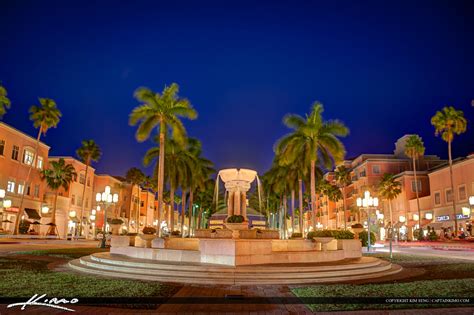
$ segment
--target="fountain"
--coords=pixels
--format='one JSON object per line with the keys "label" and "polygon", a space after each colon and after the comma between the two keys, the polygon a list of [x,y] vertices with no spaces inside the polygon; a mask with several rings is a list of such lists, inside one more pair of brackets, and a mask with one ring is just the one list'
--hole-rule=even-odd
{"label": "fountain", "polygon": [[[230,284],[292,284],[334,282],[372,278],[389,275],[400,271],[401,267],[373,257],[362,257],[361,242],[355,239],[284,239],[279,239],[278,231],[249,228],[246,195],[255,180],[259,197],[261,203],[260,183],[257,174],[254,170],[232,168],[221,170],[216,181],[215,200],[217,206],[219,193],[219,178],[223,181],[226,190],[224,199],[227,205],[223,228],[196,230],[194,237],[186,238],[156,238],[150,243],[144,242],[139,236],[112,236],[110,253],[97,253],[70,262],[69,266],[75,270],[102,275],[138,279],[187,283]],[[237,224],[226,221],[232,216],[242,216],[244,221]]]}

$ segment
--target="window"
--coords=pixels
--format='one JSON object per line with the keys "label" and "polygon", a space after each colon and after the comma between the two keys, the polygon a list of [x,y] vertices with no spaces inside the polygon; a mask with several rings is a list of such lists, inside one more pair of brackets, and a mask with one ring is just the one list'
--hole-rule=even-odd
{"label": "window", "polygon": [[26,195],[30,196],[31,190],[31,184],[27,183],[29,184],[26,184],[26,193],[25,191]]}
{"label": "window", "polygon": [[34,157],[34,153],[31,151],[26,149],[24,150],[23,159],[23,163],[28,165],[32,165]]}
{"label": "window", "polygon": [[43,158],[39,156],[37,158],[37,167],[38,169],[42,169],[43,167]]}
{"label": "window", "polygon": [[82,196],[81,196],[77,198],[77,204],[78,206],[82,206],[83,199]]}
{"label": "window", "polygon": [[87,178],[87,186],[90,187],[90,178],[91,177]]}
{"label": "window", "polygon": [[3,156],[4,154],[5,144],[5,140],[0,140],[0,155]]}
{"label": "window", "polygon": [[380,174],[380,166],[378,165],[374,165],[373,164],[372,169],[373,174]]}
{"label": "window", "polygon": [[84,174],[80,174],[79,177],[79,183],[81,184],[85,184],[85,176]]}
{"label": "window", "polygon": [[19,149],[19,147],[15,145],[14,144],[12,151],[12,159],[18,161]]}
{"label": "window", "polygon": [[463,184],[463,186],[459,186],[458,189],[458,196],[459,200],[466,200],[466,188]]}
{"label": "window", "polygon": [[38,184],[36,184],[34,188],[34,196],[35,198],[39,198],[39,193],[40,195],[39,189],[40,191],[40,185]]}
{"label": "window", "polygon": [[439,192],[435,192],[434,197],[434,201],[435,205],[440,205],[441,203],[440,197],[440,193]]}
{"label": "window", "polygon": [[144,208],[144,202],[142,200],[140,204],[142,208],[143,206]]}
{"label": "window", "polygon": [[10,180],[7,183],[7,191],[13,193],[15,192],[15,182]]}
{"label": "window", "polygon": [[450,188],[445,190],[446,202],[452,202],[453,200],[453,194],[451,189]]}
{"label": "window", "polygon": [[417,180],[417,184],[416,186],[418,187],[415,187],[415,182],[413,179],[411,182],[411,188],[412,192],[416,192],[416,188],[418,191],[419,192],[421,192],[422,188],[421,180]]}
{"label": "window", "polygon": [[71,196],[71,204],[74,205],[75,205],[75,196],[73,193]]}
{"label": "window", "polygon": [[23,194],[24,190],[24,184],[22,183],[20,184],[18,184],[18,194]]}

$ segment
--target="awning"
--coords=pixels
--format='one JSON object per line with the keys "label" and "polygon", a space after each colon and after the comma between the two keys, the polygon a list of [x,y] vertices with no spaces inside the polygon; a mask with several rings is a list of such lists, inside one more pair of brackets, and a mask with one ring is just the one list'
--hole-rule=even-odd
{"label": "awning", "polygon": [[25,211],[30,219],[41,219],[41,218],[37,210],[29,208],[25,208]]}
{"label": "awning", "polygon": [[[410,227],[414,227],[414,226],[418,225],[419,221],[417,220],[409,220],[407,226]],[[424,219],[422,219],[421,222],[421,226],[423,227],[428,224],[432,222],[432,220]]]}

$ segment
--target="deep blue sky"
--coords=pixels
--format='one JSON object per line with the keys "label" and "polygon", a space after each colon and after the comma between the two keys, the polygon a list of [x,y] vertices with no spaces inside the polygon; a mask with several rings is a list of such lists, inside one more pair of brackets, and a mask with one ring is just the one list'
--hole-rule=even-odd
{"label": "deep blue sky", "polygon": [[[1,48],[0,53],[0,80],[7,88],[13,104],[4,121],[30,134],[35,134],[27,115],[28,107],[37,102],[37,97],[54,98],[64,115],[58,128],[50,131],[43,140],[52,147],[51,155],[73,155],[82,139],[94,138],[103,149],[103,158],[97,166],[100,172],[123,174],[130,166],[141,165],[141,158],[151,143],[138,144],[134,139],[135,128],[128,126],[128,114],[137,103],[133,96],[134,89],[142,85],[160,91],[166,83],[180,83],[182,95],[190,99],[199,113],[198,120],[185,122],[189,135],[202,139],[206,155],[220,168],[233,166],[254,168],[262,172],[271,165],[273,143],[287,131],[280,121],[287,112],[305,114],[315,99],[325,104],[325,118],[340,118],[351,128],[351,135],[344,140],[349,156],[365,153],[390,153],[396,139],[406,133],[419,133],[423,138],[429,152],[446,158],[446,144],[436,137],[429,120],[438,108],[448,104],[464,110],[468,120],[472,121],[474,109],[470,104],[474,96],[474,6],[472,1],[341,1],[308,2],[218,1],[214,3],[203,1],[42,1],[1,0],[0,5]],[[473,152],[473,133],[471,128],[453,144],[455,157]]]}

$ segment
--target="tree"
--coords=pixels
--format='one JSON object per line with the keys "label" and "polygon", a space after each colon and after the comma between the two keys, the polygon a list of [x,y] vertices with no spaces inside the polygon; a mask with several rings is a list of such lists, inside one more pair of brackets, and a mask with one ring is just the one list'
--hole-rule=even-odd
{"label": "tree", "polygon": [[[343,199],[343,196],[341,191],[337,186],[330,184],[327,190],[327,197],[329,201],[336,203],[340,200]],[[338,209],[336,206],[336,230],[338,227]],[[328,212],[328,220],[329,218],[329,210]]]}
{"label": "tree", "polygon": [[342,197],[343,205],[344,217],[343,215],[344,221],[344,228],[347,229],[346,208],[346,193],[345,191],[347,186],[351,184],[351,179],[350,170],[348,169],[343,165],[340,165],[335,171],[335,179],[338,186],[342,191]]}
{"label": "tree", "polygon": [[277,146],[281,148],[281,156],[284,164],[290,164],[299,159],[303,159],[303,165],[310,165],[310,179],[311,201],[312,212],[316,210],[316,170],[318,163],[329,169],[337,162],[343,160],[345,153],[345,148],[339,138],[348,135],[349,131],[347,127],[341,122],[337,120],[324,121],[322,114],[324,109],[321,103],[315,102],[312,107],[310,114],[304,118],[295,114],[289,114],[284,117],[284,124],[295,131],[284,136],[278,141]]}
{"label": "tree", "polygon": [[[139,169],[135,167],[132,167],[127,171],[126,176],[126,181],[132,185],[137,187],[138,195],[136,207],[136,227],[137,233],[138,233],[140,225],[140,209],[141,201],[140,203],[141,194],[141,190],[140,186],[141,186],[145,178],[145,174]],[[133,202],[132,198],[131,197],[131,202]],[[130,216],[131,218],[131,214],[130,212]]]}
{"label": "tree", "polygon": [[63,158],[61,158],[57,161],[50,161],[50,166],[48,169],[44,169],[41,173],[42,180],[46,181],[47,186],[52,190],[55,191],[54,204],[53,208],[52,217],[50,229],[48,232],[49,235],[55,235],[55,228],[57,203],[57,199],[61,186],[64,190],[68,190],[71,182],[77,178],[77,174],[72,164],[67,164]]}
{"label": "tree", "polygon": [[[39,98],[40,106],[35,105],[31,106],[29,110],[30,114],[30,118],[33,122],[34,127],[38,129],[38,134],[36,140],[35,151],[31,163],[30,163],[25,181],[25,187],[30,178],[31,172],[33,167],[36,162],[37,157],[39,148],[40,139],[41,135],[45,135],[47,131],[51,128],[56,128],[59,122],[62,115],[57,106],[54,100],[46,98]],[[20,202],[19,211],[18,215],[16,219],[15,228],[14,234],[18,234],[19,223],[21,218],[23,214],[23,205],[25,193],[26,189],[23,189]]]}
{"label": "tree", "polygon": [[135,98],[142,104],[133,109],[129,117],[129,124],[133,126],[137,124],[136,138],[140,143],[148,139],[153,129],[157,128],[159,136],[159,147],[161,148],[157,170],[158,207],[159,221],[161,221],[161,216],[163,208],[163,199],[165,156],[165,148],[166,136],[169,130],[171,131],[174,139],[184,145],[186,140],[186,130],[179,117],[194,119],[198,116],[188,99],[178,97],[179,87],[175,82],[169,86],[165,86],[164,90],[160,93],[156,93],[147,88],[140,88],[135,91]]}
{"label": "tree", "polygon": [[6,113],[8,108],[9,109],[11,106],[11,102],[9,98],[7,96],[8,94],[6,89],[4,86],[0,85],[0,118],[1,120]]}
{"label": "tree", "polygon": [[82,230],[83,214],[85,207],[85,192],[87,183],[88,175],[88,170],[91,162],[97,162],[100,158],[102,154],[100,149],[94,140],[84,140],[81,147],[76,151],[76,154],[82,162],[86,165],[85,174],[85,178],[83,186],[82,197],[82,204],[80,216],[80,221],[78,234],[82,236]]}
{"label": "tree", "polygon": [[417,135],[410,135],[407,140],[405,147],[405,154],[412,159],[413,168],[415,184],[416,197],[417,201],[419,228],[421,231],[421,212],[419,198],[418,184],[416,167],[416,163],[419,158],[423,156],[425,152],[425,148],[421,137]]}
{"label": "tree", "polygon": [[452,154],[451,149],[452,143],[454,139],[454,135],[459,135],[465,132],[467,127],[467,120],[465,119],[463,111],[457,110],[451,106],[447,106],[449,107],[444,107],[441,111],[437,111],[435,115],[431,119],[431,123],[435,128],[435,134],[436,136],[440,135],[444,141],[448,143],[448,154],[450,178],[452,197],[453,214],[455,222],[455,234],[458,235],[458,223],[456,213],[456,204],[454,196],[455,196],[452,167]]}
{"label": "tree", "polygon": [[396,198],[401,192],[401,183],[395,180],[394,175],[385,173],[383,176],[381,181],[378,186],[379,194],[383,199],[388,201],[389,205],[390,228],[391,230],[393,226],[392,205],[392,200]]}

